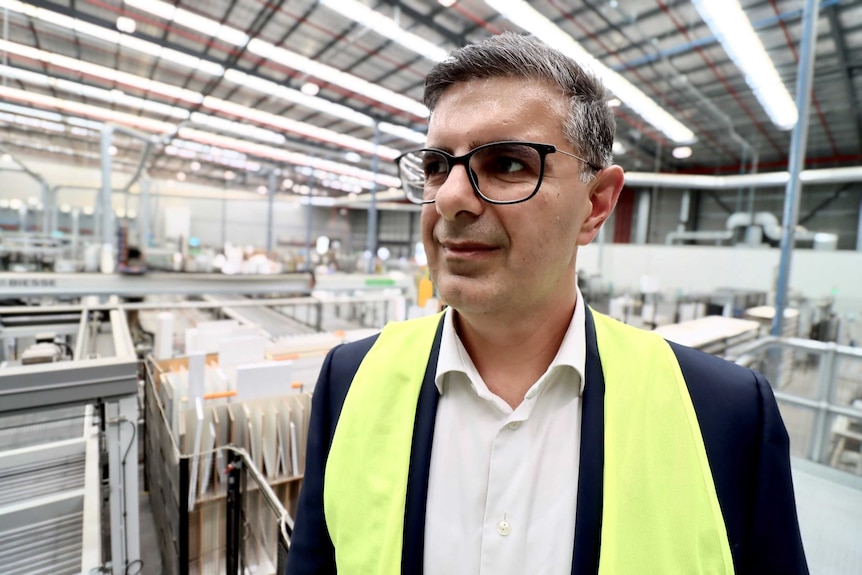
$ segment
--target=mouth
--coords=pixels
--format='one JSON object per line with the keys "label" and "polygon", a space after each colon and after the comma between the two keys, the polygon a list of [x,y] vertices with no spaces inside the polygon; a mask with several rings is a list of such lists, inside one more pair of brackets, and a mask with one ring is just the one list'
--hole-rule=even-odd
{"label": "mouth", "polygon": [[457,258],[480,257],[495,252],[498,248],[494,246],[477,242],[463,241],[457,242],[446,242],[440,243],[446,256]]}

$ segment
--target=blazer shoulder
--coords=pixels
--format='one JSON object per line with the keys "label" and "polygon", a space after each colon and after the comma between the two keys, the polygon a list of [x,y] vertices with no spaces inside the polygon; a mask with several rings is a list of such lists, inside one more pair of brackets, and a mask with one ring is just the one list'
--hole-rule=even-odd
{"label": "blazer shoulder", "polygon": [[331,349],[326,356],[313,392],[317,399],[316,403],[322,407],[326,405],[327,419],[331,427],[329,435],[333,433],[350,386],[363,360],[376,341],[378,334],[357,341],[339,345]]}

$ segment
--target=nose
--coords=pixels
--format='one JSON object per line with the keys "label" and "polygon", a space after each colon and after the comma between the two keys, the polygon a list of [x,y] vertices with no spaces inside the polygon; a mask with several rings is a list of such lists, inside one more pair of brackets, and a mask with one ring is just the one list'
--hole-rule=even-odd
{"label": "nose", "polygon": [[485,203],[473,189],[466,165],[456,165],[450,171],[446,180],[438,190],[435,199],[435,205],[437,213],[446,220],[454,220],[458,214],[463,213],[478,215],[484,211]]}

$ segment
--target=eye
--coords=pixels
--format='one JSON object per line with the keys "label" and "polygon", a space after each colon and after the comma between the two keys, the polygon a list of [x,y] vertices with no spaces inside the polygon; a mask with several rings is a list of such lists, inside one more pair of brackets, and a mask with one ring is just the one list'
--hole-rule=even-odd
{"label": "eye", "polygon": [[448,170],[446,159],[436,154],[426,154],[423,159],[422,168],[423,166],[423,172],[426,178],[433,178],[436,176],[445,175]]}
{"label": "eye", "polygon": [[522,161],[516,158],[507,156],[500,156],[494,159],[493,166],[495,173],[515,173],[524,169],[525,167]]}

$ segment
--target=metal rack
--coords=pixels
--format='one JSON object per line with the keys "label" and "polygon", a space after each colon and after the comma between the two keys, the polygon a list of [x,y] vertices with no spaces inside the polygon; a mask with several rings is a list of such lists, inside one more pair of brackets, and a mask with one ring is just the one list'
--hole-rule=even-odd
{"label": "metal rack", "polygon": [[[181,453],[178,439],[172,432],[158,392],[160,365],[151,359],[146,362],[145,407],[147,425],[145,443],[145,471],[154,509],[165,573],[172,575],[192,575],[208,573],[238,573],[276,574],[284,572],[287,552],[294,523],[287,508],[295,509],[302,476],[285,477],[268,482],[245,451],[232,446],[222,447],[206,453]],[[227,465],[215,471],[225,474],[227,480],[211,487],[206,494],[199,493],[192,496],[193,472],[193,457],[220,454]],[[220,457],[212,457],[214,463]]]}

